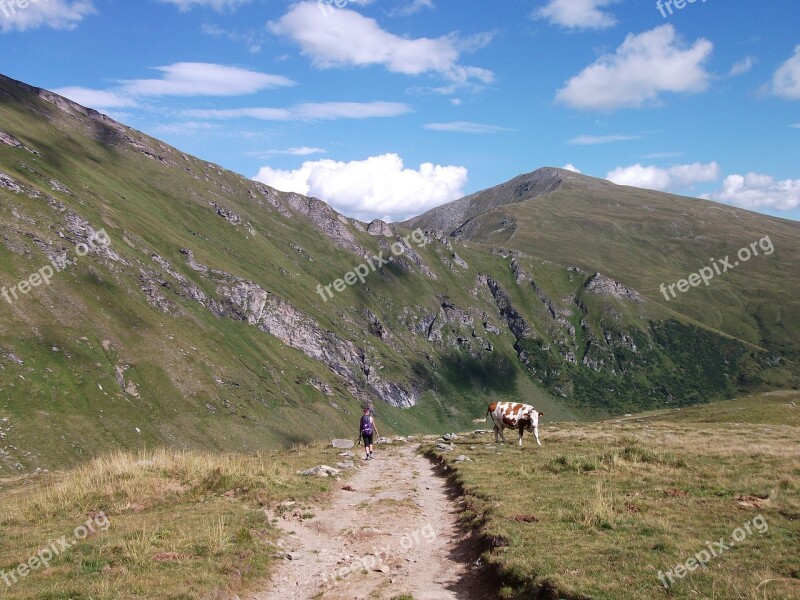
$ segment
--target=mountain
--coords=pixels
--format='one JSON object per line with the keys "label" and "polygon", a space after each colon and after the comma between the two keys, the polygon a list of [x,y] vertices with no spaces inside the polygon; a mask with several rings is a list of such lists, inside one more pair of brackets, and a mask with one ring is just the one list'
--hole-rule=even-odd
{"label": "mountain", "polygon": [[[484,415],[488,400],[528,401],[553,420],[588,418],[647,408],[705,402],[746,390],[797,385],[797,283],[791,272],[799,250],[796,224],[715,205],[625,188],[551,169],[520,177],[512,188],[489,190],[455,203],[457,208],[407,224],[363,223],[339,214],[319,199],[281,192],[194,157],[55,94],[0,76],[0,399],[0,472],[30,471],[75,463],[108,450],[161,446],[244,451],[298,444],[329,437],[354,437],[361,404],[373,404],[384,434],[457,429]],[[668,304],[650,287],[662,276],[684,277],[737,242],[769,233],[777,251]]]}
{"label": "mountain", "polygon": [[[800,262],[800,223],[771,217],[708,201],[628,187],[560,169],[545,168],[431,210],[402,224],[408,227],[439,228],[456,239],[486,245],[496,245],[548,259],[558,264],[575,266],[586,272],[600,272],[637,290],[645,298],[676,317],[689,318],[693,323],[763,348],[795,363],[800,362],[800,286],[797,266]],[[705,268],[712,274],[709,284],[691,288],[689,292],[662,289]]]}

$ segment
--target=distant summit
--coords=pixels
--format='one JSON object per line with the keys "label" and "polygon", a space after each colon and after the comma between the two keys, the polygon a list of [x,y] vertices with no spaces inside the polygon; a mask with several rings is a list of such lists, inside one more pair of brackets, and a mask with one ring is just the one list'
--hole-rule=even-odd
{"label": "distant summit", "polygon": [[568,170],[550,167],[544,167],[529,173],[520,175],[500,185],[483,190],[430,210],[401,224],[413,228],[419,227],[429,230],[441,230],[450,234],[471,219],[492,209],[505,205],[522,202],[556,191],[566,184],[589,187],[608,185],[613,185],[606,181],[582,175]]}

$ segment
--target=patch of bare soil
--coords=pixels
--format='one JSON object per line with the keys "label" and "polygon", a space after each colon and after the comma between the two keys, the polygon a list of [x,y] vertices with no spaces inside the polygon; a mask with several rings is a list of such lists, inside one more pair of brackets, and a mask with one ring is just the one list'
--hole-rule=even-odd
{"label": "patch of bare soil", "polygon": [[360,461],[357,473],[346,483],[350,489],[339,489],[328,506],[315,510],[313,519],[302,519],[287,512],[277,525],[287,532],[284,549],[292,557],[285,560],[263,590],[252,596],[251,600],[320,598],[329,600],[386,599],[407,595],[417,600],[480,600],[498,597],[496,589],[484,569],[477,565],[480,552],[474,539],[459,526],[455,495],[443,477],[437,475],[434,465],[416,452],[416,445],[396,447],[379,446],[372,461]]}

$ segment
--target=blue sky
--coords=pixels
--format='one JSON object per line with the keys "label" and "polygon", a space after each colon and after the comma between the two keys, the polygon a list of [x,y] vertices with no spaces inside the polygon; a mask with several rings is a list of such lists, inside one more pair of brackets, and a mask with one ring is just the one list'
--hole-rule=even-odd
{"label": "blue sky", "polygon": [[702,197],[790,219],[800,218],[800,4],[795,0],[748,1],[740,0],[662,0],[660,9],[654,0],[505,0],[501,3],[446,0],[150,0],[0,0],[0,47],[4,74],[63,94],[190,153],[271,185],[320,197],[351,217],[400,219],[543,166],[566,166],[620,183]]}

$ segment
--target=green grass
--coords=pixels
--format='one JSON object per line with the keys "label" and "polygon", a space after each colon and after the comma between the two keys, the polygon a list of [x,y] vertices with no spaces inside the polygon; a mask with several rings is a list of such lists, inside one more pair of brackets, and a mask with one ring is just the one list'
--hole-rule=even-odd
{"label": "green grass", "polygon": [[[445,460],[466,453],[473,461],[448,464],[453,478],[465,492],[463,522],[479,529],[491,547],[484,557],[502,573],[505,597],[526,598],[549,589],[558,597],[603,599],[676,598],[789,598],[800,594],[800,574],[796,560],[800,528],[800,453],[800,394],[795,392],[765,394],[676,411],[665,411],[591,424],[561,424],[542,427],[542,447],[536,447],[528,435],[524,447],[495,445],[491,434],[457,439],[458,450],[443,455]],[[658,577],[702,551],[707,541],[730,540],[737,528],[748,525],[751,531],[734,547],[709,561],[708,567],[674,580],[667,593]]]}
{"label": "green grass", "polygon": [[[564,335],[530,285],[516,283],[510,261],[483,244],[454,242],[450,250],[437,241],[417,251],[435,278],[414,267],[407,271],[393,264],[323,303],[315,286],[332,282],[364,259],[338,246],[305,216],[287,209],[290,195],[275,192],[281,213],[266,200],[254,182],[190,156],[131,129],[109,125],[77,111],[66,112],[6,79],[0,79],[2,128],[39,154],[0,143],[0,170],[41,196],[33,197],[0,188],[0,280],[9,287],[48,263],[43,248],[75,249],[64,215],[74,213],[107,233],[120,262],[89,255],[11,305],[0,299],[0,474],[7,475],[73,466],[118,449],[133,451],[161,447],[216,452],[254,452],[335,437],[353,436],[363,399],[374,401],[382,433],[423,433],[466,428],[494,399],[532,403],[551,420],[583,419],[658,407],[674,396],[672,405],[711,401],[736,393],[797,386],[797,374],[787,362],[777,367],[755,359],[731,367],[730,379],[702,377],[709,371],[687,373],[687,365],[720,366],[707,360],[708,348],[726,347],[727,334],[743,338],[730,344],[762,343],[790,358],[796,334],[793,289],[794,228],[771,219],[748,223],[748,232],[775,224],[776,272],[783,277],[777,285],[770,270],[759,279],[752,303],[761,326],[743,318],[741,330],[729,327],[741,314],[742,298],[723,295],[707,303],[706,327],[686,329],[688,318],[652,301],[636,306],[582,293],[587,275],[565,269],[574,263],[628,280],[630,257],[652,253],[667,233],[621,239],[610,223],[617,218],[629,228],[632,199],[599,230],[587,225],[585,238],[570,228],[579,216],[581,190],[572,189],[564,203],[576,211],[571,220],[553,203],[553,214],[539,222],[528,214],[512,244],[529,254],[517,259],[559,310],[571,309],[568,321],[577,327],[571,347],[580,361],[591,339],[604,340],[605,331],[641,336],[646,369],[626,354],[609,358],[629,371],[616,379],[553,359],[551,383],[518,359],[523,345],[508,329],[481,276],[489,275],[503,288],[541,346],[545,364]],[[252,282],[287,302],[353,350],[344,366],[353,373],[348,382],[324,364],[244,321],[221,317],[183,295],[178,281],[153,258],[167,259],[176,273],[219,301],[218,284],[189,267],[182,249],[191,249],[197,262]],[[417,389],[420,402],[411,409],[399,409],[377,399],[370,377]],[[430,340],[423,324],[452,305],[473,319],[472,325],[447,322]],[[379,240],[347,221],[346,229],[369,254],[380,251]],[[659,347],[652,326],[673,319],[684,328]],[[235,226],[216,214],[213,203],[237,213],[244,224]],[[369,325],[367,310],[377,315],[389,335],[384,340]],[[161,309],[148,303],[143,278],[162,298]],[[467,261],[469,268],[447,266],[454,251]],[[567,219],[558,240],[556,217]],[[51,180],[60,182],[70,193],[52,189]],[[725,308],[722,322],[711,319],[720,307]],[[157,155],[150,158],[126,137]],[[662,206],[661,220],[676,217]],[[644,348],[652,342],[659,350],[650,355]],[[117,370],[124,375],[125,389],[117,383]],[[697,258],[702,246],[680,260]],[[488,333],[484,321],[500,333]]]}

